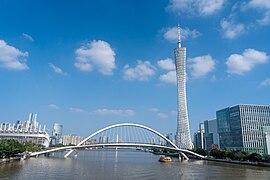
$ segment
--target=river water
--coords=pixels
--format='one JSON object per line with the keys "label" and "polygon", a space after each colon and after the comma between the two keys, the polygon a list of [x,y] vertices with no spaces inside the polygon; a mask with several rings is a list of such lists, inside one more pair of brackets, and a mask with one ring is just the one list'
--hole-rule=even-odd
{"label": "river water", "polygon": [[270,179],[270,168],[250,166],[198,160],[180,161],[176,158],[171,163],[162,163],[158,161],[159,156],[146,152],[135,150],[90,150],[88,151],[78,151],[78,156],[67,159],[63,158],[64,153],[55,153],[49,157],[32,158],[16,162],[0,165],[0,179],[17,179],[22,180],[53,179],[61,179],[65,180],[72,179],[80,180],[87,179],[91,179],[95,180],[100,179],[116,180],[127,179],[161,179],[165,180],[182,179],[249,179],[253,180],[258,179]]}

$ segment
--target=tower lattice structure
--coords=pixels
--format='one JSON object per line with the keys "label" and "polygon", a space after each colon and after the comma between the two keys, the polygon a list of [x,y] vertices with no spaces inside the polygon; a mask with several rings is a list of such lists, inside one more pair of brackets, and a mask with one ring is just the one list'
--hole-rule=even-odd
{"label": "tower lattice structure", "polygon": [[192,149],[192,144],[190,134],[189,122],[188,115],[187,107],[186,92],[186,49],[185,47],[181,47],[180,26],[178,24],[178,47],[174,49],[175,60],[176,70],[177,81],[178,99],[178,107],[177,124],[176,143],[179,148],[184,149]]}

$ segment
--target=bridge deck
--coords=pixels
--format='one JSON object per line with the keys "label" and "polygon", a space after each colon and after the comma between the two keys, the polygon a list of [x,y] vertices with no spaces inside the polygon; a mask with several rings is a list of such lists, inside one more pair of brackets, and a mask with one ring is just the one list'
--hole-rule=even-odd
{"label": "bridge deck", "polygon": [[68,146],[51,149],[43,151],[35,152],[31,153],[30,156],[32,157],[48,153],[65,150],[70,149],[74,150],[75,149],[89,148],[112,147],[134,147],[151,148],[164,149],[168,150],[172,150],[180,153],[181,152],[189,153],[196,156],[201,158],[204,159],[205,157],[203,156],[188,150],[173,148],[175,147],[170,147],[157,145],[149,144],[144,144],[126,143],[107,143],[105,144],[96,144],[86,145],[72,146]]}

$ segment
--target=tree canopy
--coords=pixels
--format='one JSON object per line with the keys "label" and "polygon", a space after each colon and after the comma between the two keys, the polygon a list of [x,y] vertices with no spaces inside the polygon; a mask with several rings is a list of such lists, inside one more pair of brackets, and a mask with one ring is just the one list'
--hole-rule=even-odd
{"label": "tree canopy", "polygon": [[16,154],[24,152],[26,149],[24,145],[20,143],[16,140],[10,139],[4,139],[0,140],[0,155],[1,157],[4,156],[10,157],[16,155]]}
{"label": "tree canopy", "polygon": [[21,143],[19,141],[12,139],[0,139],[0,158],[5,157],[11,157],[16,155],[20,153],[22,153],[26,151],[33,152],[41,150],[41,147],[29,142]]}

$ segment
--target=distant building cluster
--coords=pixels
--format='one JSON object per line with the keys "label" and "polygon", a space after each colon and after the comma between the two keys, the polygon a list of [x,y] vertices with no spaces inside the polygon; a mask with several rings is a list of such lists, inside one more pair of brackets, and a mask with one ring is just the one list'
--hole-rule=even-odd
{"label": "distant building cluster", "polygon": [[62,137],[62,144],[65,145],[76,145],[78,144],[85,139],[85,137],[74,135],[65,135],[63,136]]}
{"label": "distant building cluster", "polygon": [[[0,139],[13,139],[17,140],[22,143],[28,142],[33,143],[37,145],[41,145],[46,148],[50,145],[55,145],[59,144],[68,145],[75,145],[79,144],[83,139],[84,141],[84,137],[73,135],[67,135],[63,136],[62,133],[63,129],[63,125],[62,125],[58,123],[54,123],[52,128],[51,135],[49,135],[45,125],[42,127],[37,120],[37,114],[30,113],[29,116],[28,120],[22,121],[19,120],[14,123],[12,123],[4,122],[0,124]],[[87,143],[96,143],[92,141]]]}
{"label": "distant building cluster", "polygon": [[100,136],[99,138],[99,142],[100,144],[104,144],[109,142],[109,138],[106,136]]}
{"label": "distant building cluster", "polygon": [[43,127],[38,123],[37,118],[37,114],[30,113],[29,116],[28,120],[22,121],[19,120],[14,123],[12,123],[4,122],[0,124],[0,139],[13,139],[18,140],[18,141],[23,143],[25,142],[29,142],[46,147],[48,147],[50,142],[50,138],[49,135],[46,130],[46,126],[44,125]]}
{"label": "distant building cluster", "polygon": [[244,151],[252,153],[255,152],[255,153],[266,154],[270,155],[270,105],[252,105],[240,104],[230,107],[229,107],[216,111],[216,119],[207,120],[199,125],[199,129],[194,135],[194,144],[195,148],[200,148],[208,150],[220,148],[221,149],[228,149],[238,151]]}

